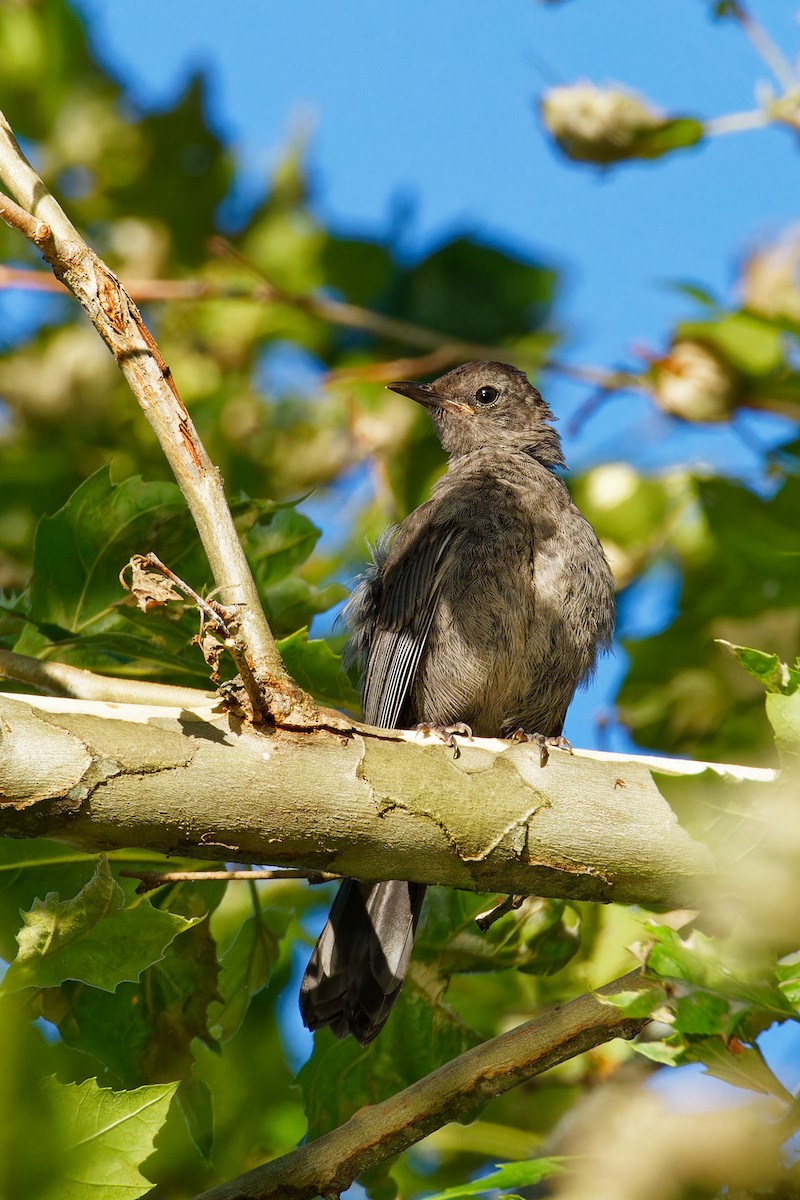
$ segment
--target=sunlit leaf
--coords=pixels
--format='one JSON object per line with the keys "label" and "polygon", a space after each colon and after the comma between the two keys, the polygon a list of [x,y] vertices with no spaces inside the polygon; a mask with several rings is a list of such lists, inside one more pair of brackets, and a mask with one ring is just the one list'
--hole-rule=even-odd
{"label": "sunlit leaf", "polygon": [[800,687],[800,670],[791,667],[781,661],[778,655],[735,645],[720,638],[720,643],[729,649],[748,673],[761,682],[769,693],[791,694]]}
{"label": "sunlit leaf", "polygon": [[118,1197],[122,1200],[134,1200],[152,1190],[152,1184],[140,1171],[141,1164],[152,1154],[155,1137],[163,1125],[177,1085],[167,1084],[139,1088],[129,1092],[116,1092],[99,1086],[96,1080],[88,1079],[79,1084],[63,1084],[51,1078],[45,1085],[53,1105],[54,1116],[64,1138],[64,1157],[61,1165],[63,1174],[50,1189],[42,1193],[42,1200],[108,1200]]}
{"label": "sunlit leaf", "polygon": [[358,696],[343,669],[340,656],[336,655],[327,642],[322,640],[308,640],[307,630],[301,630],[291,636],[280,641],[278,647],[289,672],[299,685],[309,692],[321,703],[335,707],[356,711],[360,705]]}
{"label": "sunlit leaf", "polygon": [[221,1000],[213,1003],[209,1013],[211,1028],[215,1038],[223,1043],[235,1034],[240,1026],[251,1000],[269,981],[279,953],[281,938],[287,929],[289,916],[279,910],[263,909],[243,922],[233,942],[221,957],[218,989]]}
{"label": "sunlit leaf", "polygon": [[175,914],[158,910],[145,899],[126,906],[123,891],[113,879],[107,860],[101,856],[93,877],[73,898],[61,901],[57,893],[51,893],[23,914],[24,925],[17,937],[19,949],[2,982],[2,990],[7,993],[29,987],[53,987],[67,980],[77,980],[112,993],[119,983],[138,979],[144,969],[159,960],[175,937],[190,928],[193,922]]}
{"label": "sunlit leaf", "polygon": [[532,1187],[549,1177],[562,1171],[567,1162],[565,1158],[552,1157],[528,1160],[524,1162],[508,1163],[498,1167],[496,1171],[472,1182],[446,1189],[427,1197],[427,1200],[460,1200],[464,1197],[472,1197],[511,1187]]}

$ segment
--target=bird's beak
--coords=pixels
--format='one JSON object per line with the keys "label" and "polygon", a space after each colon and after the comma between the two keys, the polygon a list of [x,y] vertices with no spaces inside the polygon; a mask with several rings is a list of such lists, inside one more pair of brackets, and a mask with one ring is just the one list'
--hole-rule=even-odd
{"label": "bird's beak", "polygon": [[412,399],[429,409],[443,409],[449,412],[472,415],[473,411],[470,407],[437,392],[433,384],[423,384],[411,381],[396,381],[386,385],[388,389]]}

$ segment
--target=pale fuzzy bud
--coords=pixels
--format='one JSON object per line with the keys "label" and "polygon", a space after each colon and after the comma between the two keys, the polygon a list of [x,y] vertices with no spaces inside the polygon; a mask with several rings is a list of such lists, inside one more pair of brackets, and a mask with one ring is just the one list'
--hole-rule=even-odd
{"label": "pale fuzzy bud", "polygon": [[795,228],[774,244],[752,254],[744,266],[741,283],[741,292],[744,305],[749,309],[771,316],[783,316],[800,322],[800,228]]}
{"label": "pale fuzzy bud", "polygon": [[689,339],[679,339],[673,345],[668,355],[654,366],[653,393],[657,404],[663,411],[688,421],[699,422],[716,422],[728,419],[736,405],[739,394],[738,377],[733,368],[707,344]]}
{"label": "pale fuzzy bud", "polygon": [[541,110],[544,124],[564,152],[574,159],[602,164],[613,162],[625,157],[628,150],[632,150],[642,129],[659,127],[665,119],[639,97],[618,87],[599,87],[588,82],[552,88],[542,97]]}
{"label": "pale fuzzy bud", "polygon": [[170,232],[161,221],[123,216],[111,224],[108,234],[109,247],[116,257],[115,269],[119,275],[127,279],[159,278],[166,271],[170,247]]}
{"label": "pale fuzzy bud", "polygon": [[768,115],[776,122],[787,125],[800,134],[800,89],[774,100],[768,107]]}

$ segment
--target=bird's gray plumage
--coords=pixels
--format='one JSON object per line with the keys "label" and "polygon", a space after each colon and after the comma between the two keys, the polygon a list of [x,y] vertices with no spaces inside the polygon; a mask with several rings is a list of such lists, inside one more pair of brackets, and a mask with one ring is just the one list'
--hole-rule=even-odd
{"label": "bird's gray plumage", "polygon": [[[345,611],[350,653],[361,665],[364,720],[384,728],[465,723],[479,736],[508,736],[519,729],[547,736],[560,736],[568,706],[577,686],[591,674],[599,651],[609,645],[614,628],[614,592],[610,572],[596,535],[553,470],[564,463],[552,412],[524,374],[505,363],[466,363],[431,384],[396,383],[389,386],[427,406],[450,462],[430,499],[381,540]],[[309,965],[301,989],[301,1015],[310,1029],[329,1024],[339,1037],[351,1032],[365,1045],[379,1032],[403,983],[424,892],[422,885],[398,882],[367,885],[344,881]]]}

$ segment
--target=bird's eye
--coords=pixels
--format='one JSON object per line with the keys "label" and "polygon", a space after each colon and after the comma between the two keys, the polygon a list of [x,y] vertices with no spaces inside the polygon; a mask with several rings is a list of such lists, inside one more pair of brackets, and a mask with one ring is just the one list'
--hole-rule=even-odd
{"label": "bird's eye", "polygon": [[492,386],[483,386],[476,391],[475,400],[478,405],[482,407],[488,407],[492,405],[497,401],[499,394],[498,389]]}

